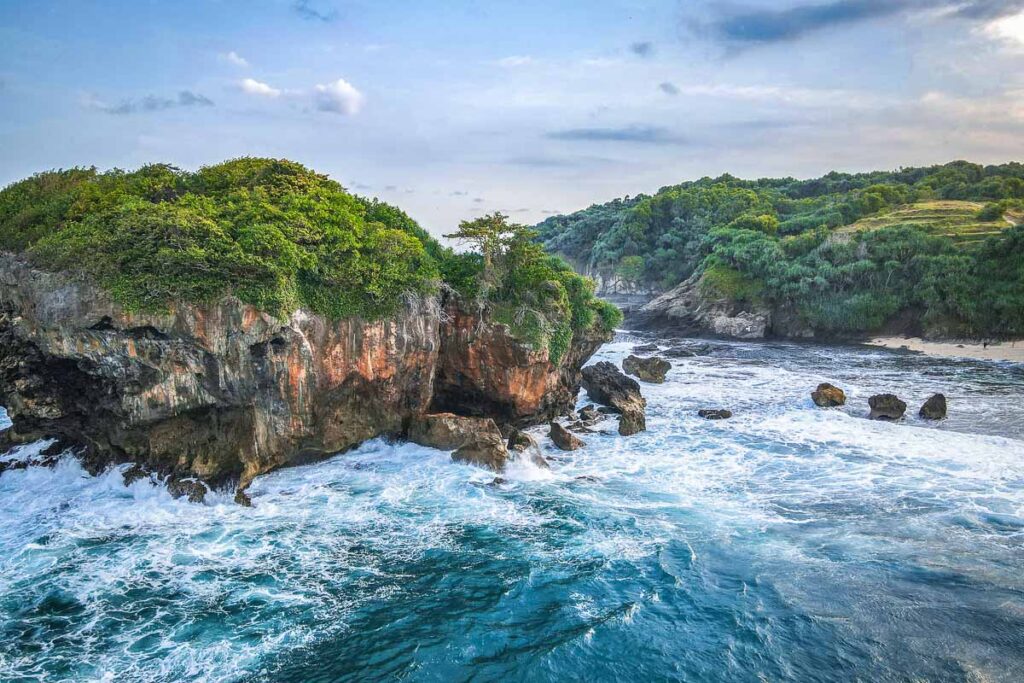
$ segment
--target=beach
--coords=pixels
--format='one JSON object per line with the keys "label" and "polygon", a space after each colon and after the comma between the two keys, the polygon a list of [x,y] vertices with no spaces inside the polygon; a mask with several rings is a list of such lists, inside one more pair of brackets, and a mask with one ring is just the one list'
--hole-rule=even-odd
{"label": "beach", "polygon": [[1000,360],[1024,363],[1024,340],[989,342],[986,346],[983,342],[929,341],[914,337],[909,338],[899,337],[876,337],[865,343],[869,345],[895,349],[904,349],[933,356],[956,357],[964,357],[988,360]]}

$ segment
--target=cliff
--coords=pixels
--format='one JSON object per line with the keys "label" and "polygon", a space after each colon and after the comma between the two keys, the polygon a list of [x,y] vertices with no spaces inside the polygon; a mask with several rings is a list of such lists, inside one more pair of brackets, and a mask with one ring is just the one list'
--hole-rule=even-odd
{"label": "cliff", "polygon": [[216,487],[237,482],[242,489],[258,474],[343,451],[377,435],[403,436],[411,419],[435,409],[491,417],[501,426],[540,423],[570,408],[579,387],[579,368],[608,336],[602,333],[580,336],[556,366],[548,361],[547,350],[535,351],[515,341],[504,327],[487,321],[486,311],[465,311],[456,297],[411,296],[396,315],[372,323],[355,318],[333,321],[300,309],[282,321],[228,295],[209,305],[175,305],[167,315],[131,313],[116,303],[107,292],[69,275],[36,270],[16,255],[0,254],[0,400],[13,422],[6,439],[17,442],[52,436],[80,449],[85,463],[96,471],[111,463],[135,461],[154,471],[180,479],[194,477]]}

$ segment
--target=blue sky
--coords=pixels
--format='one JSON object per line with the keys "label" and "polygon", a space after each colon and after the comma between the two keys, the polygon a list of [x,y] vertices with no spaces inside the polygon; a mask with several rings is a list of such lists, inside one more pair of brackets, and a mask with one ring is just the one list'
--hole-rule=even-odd
{"label": "blue sky", "polygon": [[435,233],[449,231],[459,219],[501,209],[522,223],[688,179],[727,172],[746,177],[773,175],[813,176],[832,170],[884,169],[965,158],[985,163],[1024,159],[1024,0],[832,0],[723,2],[618,0],[470,2],[466,1],[226,0],[0,0],[0,185],[43,169],[81,165],[130,168],[159,160],[190,168],[241,155],[287,156],[329,174],[354,191],[399,204]]}

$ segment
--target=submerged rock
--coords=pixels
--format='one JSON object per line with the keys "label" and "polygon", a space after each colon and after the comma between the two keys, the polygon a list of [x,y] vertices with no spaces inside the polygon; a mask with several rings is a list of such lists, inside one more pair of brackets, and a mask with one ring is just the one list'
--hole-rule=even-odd
{"label": "submerged rock", "polygon": [[642,358],[635,355],[631,355],[623,360],[622,365],[623,369],[627,374],[635,376],[644,381],[652,383],[660,383],[664,382],[666,373],[672,368],[671,364],[663,359],[656,356]]}
{"label": "submerged rock", "polygon": [[646,343],[648,344],[635,345],[632,350],[632,354],[644,354],[657,353],[659,350],[659,346],[654,343]]}
{"label": "submerged rock", "polygon": [[585,443],[580,439],[571,433],[560,424],[556,422],[552,422],[550,426],[549,436],[554,444],[560,449],[566,451],[572,451],[584,447]]}
{"label": "submerged rock", "polygon": [[620,419],[619,432],[623,435],[630,435],[646,429],[645,418],[646,400],[641,396],[639,383],[625,375],[611,362],[602,361],[582,369],[582,384],[592,399],[612,408],[627,419]]}
{"label": "submerged rock", "polygon": [[698,412],[698,416],[709,420],[718,420],[731,418],[733,414],[729,409],[700,409]]}
{"label": "submerged rock", "polygon": [[538,467],[545,469],[550,469],[550,465],[541,453],[540,446],[532,436],[524,432],[517,430],[513,430],[509,438],[507,445],[508,451],[516,453],[520,458],[525,457],[533,464]]}
{"label": "submerged rock", "polygon": [[593,405],[589,404],[579,411],[579,419],[585,424],[589,426],[600,420],[602,416],[601,412]]}
{"label": "submerged rock", "polygon": [[189,502],[198,503],[202,503],[208,491],[207,487],[200,481],[194,478],[180,478],[172,476],[166,480],[166,487],[171,496],[176,499],[186,497]]}
{"label": "submerged rock", "polygon": [[945,418],[947,414],[947,404],[945,396],[940,392],[929,397],[919,410],[919,416],[925,419],[934,420],[940,420]]}
{"label": "submerged rock", "polygon": [[818,407],[835,407],[844,405],[846,400],[845,394],[843,390],[829,383],[820,383],[815,391],[811,393],[812,400]]}
{"label": "submerged rock", "polygon": [[869,398],[870,413],[868,418],[878,420],[895,421],[900,419],[904,416],[907,405],[895,395],[891,394],[879,394]]}

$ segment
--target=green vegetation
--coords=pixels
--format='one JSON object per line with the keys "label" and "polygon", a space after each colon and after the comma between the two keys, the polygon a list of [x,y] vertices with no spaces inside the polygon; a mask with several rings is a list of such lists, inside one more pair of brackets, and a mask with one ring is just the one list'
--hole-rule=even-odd
{"label": "green vegetation", "polygon": [[584,268],[621,276],[643,286],[667,289],[696,273],[703,273],[702,285],[737,300],[758,300],[790,307],[808,324],[821,332],[860,332],[878,328],[898,313],[910,312],[932,330],[976,336],[1024,336],[1024,165],[1016,163],[990,167],[955,161],[943,166],[851,175],[834,173],[807,182],[788,178],[745,181],[727,175],[663,188],[655,195],[621,199],[569,215],[550,218],[536,227],[542,244]]}
{"label": "green vegetation", "polygon": [[441,245],[404,212],[387,204],[350,195],[341,185],[292,161],[243,157],[189,173],[161,163],[130,172],[77,169],[43,172],[0,190],[0,249],[21,252],[41,268],[74,271],[100,284],[129,310],[161,312],[176,302],[207,303],[229,294],[282,318],[300,306],[335,319],[357,316],[371,320],[394,314],[405,296],[430,294],[446,284],[466,298],[490,302],[528,341],[549,346],[556,361],[575,334],[593,324],[614,325],[616,315],[594,299],[591,282],[576,275],[562,260],[546,255],[522,226],[508,226],[500,214],[479,220],[498,227],[499,244],[479,243],[480,253],[459,254]]}
{"label": "green vegetation", "polygon": [[548,347],[551,362],[557,363],[568,349],[574,334],[590,329],[596,323],[605,329],[611,330],[622,321],[621,313],[613,305],[595,298],[593,282],[575,273],[563,259],[546,254],[536,241],[537,233],[522,225],[509,223],[506,215],[495,213],[472,221],[463,221],[456,232],[447,237],[472,244],[478,251],[470,257],[479,269],[477,277],[472,280],[472,297],[491,306],[495,320],[508,326],[515,336],[528,342],[536,348]]}

